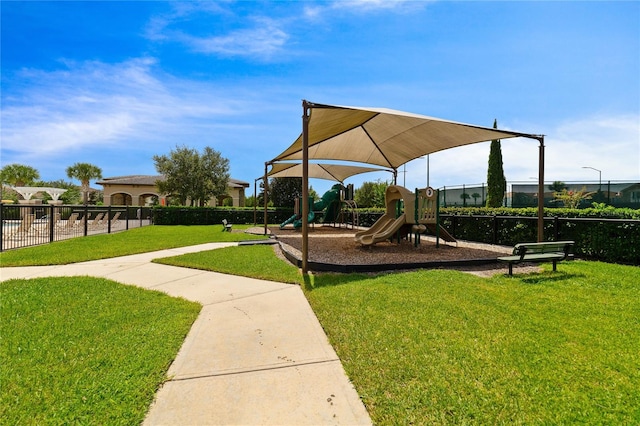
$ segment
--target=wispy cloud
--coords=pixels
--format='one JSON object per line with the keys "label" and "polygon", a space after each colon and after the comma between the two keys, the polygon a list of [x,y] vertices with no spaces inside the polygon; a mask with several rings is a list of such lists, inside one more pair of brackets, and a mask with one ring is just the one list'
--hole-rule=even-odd
{"label": "wispy cloud", "polygon": [[[640,116],[622,115],[590,117],[564,122],[552,129],[545,129],[545,175],[545,181],[597,181],[599,177],[597,171],[582,168],[586,166],[602,170],[602,180],[640,180]],[[455,148],[430,155],[430,183],[436,187],[467,184],[480,184],[486,181],[489,150],[489,142]],[[534,182],[538,175],[538,162],[539,144],[536,140],[518,139],[504,139],[501,143],[505,175],[508,181]],[[426,179],[426,159],[412,161],[407,166],[407,174],[406,179],[408,187],[424,186]],[[397,179],[402,184],[402,172]]]}
{"label": "wispy cloud", "polygon": [[378,12],[383,13],[408,13],[423,8],[434,1],[394,0],[340,0],[331,2],[305,3],[303,9],[303,16],[310,22],[322,21],[331,17],[338,12],[343,12],[349,15],[358,15],[368,13],[374,13]]}
{"label": "wispy cloud", "polygon": [[166,139],[168,135],[180,135],[189,131],[189,121],[204,121],[215,122],[215,118],[234,115],[241,108],[241,101],[235,100],[217,92],[213,87],[194,82],[182,81],[154,71],[155,61],[149,57],[115,64],[106,64],[99,62],[71,63],[62,71],[47,72],[38,70],[24,70],[15,78],[21,80],[24,89],[3,98],[3,110],[2,141],[3,163],[15,153],[19,153],[23,158],[48,156],[61,157],[70,152],[85,149],[104,149],[144,141]]}
{"label": "wispy cloud", "polygon": [[253,27],[236,30],[222,36],[200,37],[191,36],[183,34],[178,37],[188,45],[196,52],[208,54],[218,54],[228,56],[244,56],[251,57],[270,58],[282,50],[290,36],[280,27],[280,23],[276,20],[265,18],[255,18],[255,23]]}
{"label": "wispy cloud", "polygon": [[401,0],[348,0],[344,1],[336,1],[331,3],[331,8],[336,9],[350,9],[354,11],[361,11],[390,10],[403,11],[418,8],[422,8],[429,1]]}
{"label": "wispy cloud", "polygon": [[[285,21],[262,16],[252,16],[248,18],[237,16],[226,9],[220,3],[213,7],[208,2],[185,3],[179,2],[174,5],[172,13],[152,17],[149,21],[145,34],[149,40],[165,42],[175,42],[183,44],[196,53],[212,55],[253,58],[266,61],[282,51],[289,39],[289,35],[283,26]],[[201,17],[214,16],[222,16],[229,22],[237,21],[236,28],[221,34],[215,34],[217,29],[215,25],[210,26],[209,34],[196,34],[185,29],[187,25]]]}

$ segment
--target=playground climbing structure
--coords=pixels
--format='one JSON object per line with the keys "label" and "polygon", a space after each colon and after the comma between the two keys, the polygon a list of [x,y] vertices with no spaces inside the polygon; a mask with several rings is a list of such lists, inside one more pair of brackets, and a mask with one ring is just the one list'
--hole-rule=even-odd
{"label": "playground climbing structure", "polygon": [[[343,195],[345,188],[340,184],[334,184],[332,188],[323,195],[320,200],[314,202],[312,198],[308,199],[309,206],[308,223],[322,223],[327,224],[331,223],[335,224],[344,222],[345,224],[350,213],[352,217],[352,223],[357,227],[357,212],[354,200],[345,200]],[[299,229],[302,225],[301,215],[302,209],[300,199],[296,199],[294,210],[294,214],[280,225],[281,229],[289,224],[293,224],[294,228]],[[350,185],[352,194],[352,190],[352,185]]]}
{"label": "playground climbing structure", "polygon": [[438,192],[430,187],[413,192],[401,186],[389,185],[385,193],[385,214],[368,229],[356,233],[354,239],[359,243],[366,246],[393,239],[403,227],[411,226],[411,231],[415,236],[415,246],[420,243],[420,234],[430,233],[436,236],[436,245],[439,245],[439,237],[451,242],[456,242],[455,238],[439,225],[438,204]]}

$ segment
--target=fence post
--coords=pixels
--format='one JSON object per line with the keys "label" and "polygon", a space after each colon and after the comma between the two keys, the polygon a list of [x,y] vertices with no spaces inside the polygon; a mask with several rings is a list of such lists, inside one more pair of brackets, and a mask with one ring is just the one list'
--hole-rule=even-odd
{"label": "fence post", "polygon": [[554,216],[554,240],[557,241],[559,240],[559,220],[558,216]]}
{"label": "fence post", "polygon": [[55,219],[55,206],[53,205],[49,205],[50,209],[49,218],[48,217],[49,225],[49,242],[53,242],[54,240],[54,227],[56,222]]}
{"label": "fence post", "polygon": [[88,234],[88,206],[86,203],[84,206],[84,236],[87,236]]}
{"label": "fence post", "polygon": [[4,239],[3,234],[4,223],[3,218],[4,209],[4,205],[0,200],[0,252],[4,251],[3,250],[3,243]]}
{"label": "fence post", "polygon": [[107,208],[107,233],[110,234],[111,232],[111,206],[110,204]]}

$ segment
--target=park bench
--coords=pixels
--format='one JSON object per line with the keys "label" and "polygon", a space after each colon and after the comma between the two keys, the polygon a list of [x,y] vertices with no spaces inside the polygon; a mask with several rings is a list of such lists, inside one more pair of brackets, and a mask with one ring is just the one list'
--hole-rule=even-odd
{"label": "park bench", "polygon": [[553,262],[553,271],[556,271],[556,264],[560,261],[573,259],[573,252],[574,241],[558,241],[556,242],[526,243],[520,243],[515,245],[511,256],[501,257],[498,258],[499,261],[508,262],[509,271],[509,275],[512,276],[512,265],[517,263],[526,262]]}
{"label": "park bench", "polygon": [[223,226],[223,231],[231,232],[232,228],[233,225],[228,223],[229,222],[225,219],[222,220]]}

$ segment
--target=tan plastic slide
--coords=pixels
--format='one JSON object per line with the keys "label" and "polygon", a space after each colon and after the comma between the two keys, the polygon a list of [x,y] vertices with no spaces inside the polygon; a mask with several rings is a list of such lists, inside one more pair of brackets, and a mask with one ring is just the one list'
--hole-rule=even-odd
{"label": "tan plastic slide", "polygon": [[385,214],[368,229],[355,234],[355,240],[363,245],[370,245],[392,238],[394,233],[398,231],[405,223],[413,223],[413,220],[407,221],[407,217],[405,212],[396,219],[396,202],[401,199],[404,200],[404,211],[413,215],[415,208],[415,194],[402,186],[392,185],[387,187],[385,194],[386,209]]}

